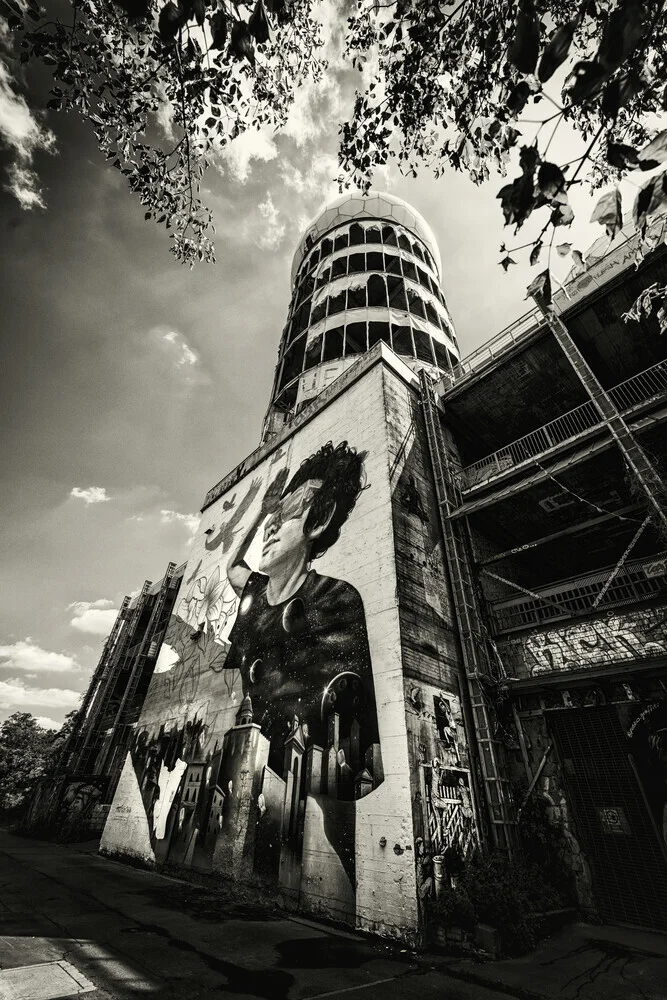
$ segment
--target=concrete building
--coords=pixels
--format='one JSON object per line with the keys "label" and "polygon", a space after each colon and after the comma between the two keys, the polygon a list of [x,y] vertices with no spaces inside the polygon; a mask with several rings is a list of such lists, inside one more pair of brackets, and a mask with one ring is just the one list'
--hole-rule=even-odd
{"label": "concrete building", "polygon": [[623,324],[619,317],[645,285],[666,275],[662,221],[647,234],[655,246],[636,271],[637,234],[621,234],[606,254],[572,279],[548,316],[537,310],[462,361],[440,283],[440,259],[433,235],[420,215],[393,196],[348,196],[325,208],[308,228],[294,256],[292,299],[260,445],[206,494],[201,522],[105,825],[101,850],[159,862],[170,861],[275,885],[288,906],[410,942],[424,940],[430,897],[453,878],[478,844],[512,854],[517,848],[517,822],[528,796],[541,796],[566,837],[581,908],[610,920],[665,929],[664,811],[665,807],[665,507],[661,474],[667,413],[667,369],[657,325]]}
{"label": "concrete building", "polygon": [[77,712],[71,734],[60,761],[58,774],[45,780],[39,787],[26,821],[28,827],[52,827],[62,836],[100,833],[126,756],[132,743],[135,726],[140,714],[157,660],[166,626],[182,579],[184,567],[170,563],[163,578],[155,584],[147,580],[137,596],[125,596],[111,632],[106,640],[97,666]]}

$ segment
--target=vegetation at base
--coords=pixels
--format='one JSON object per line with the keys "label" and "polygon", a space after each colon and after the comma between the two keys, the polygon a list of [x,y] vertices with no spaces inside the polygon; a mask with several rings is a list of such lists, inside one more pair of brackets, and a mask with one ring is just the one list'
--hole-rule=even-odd
{"label": "vegetation at base", "polygon": [[555,910],[576,906],[573,874],[565,862],[566,844],[562,829],[548,818],[545,800],[537,797],[529,799],[522,813],[520,825],[520,847],[510,861],[504,853],[485,854],[480,851],[471,857],[457,878],[455,887],[446,889],[431,905],[430,919],[445,927],[458,927],[472,934],[478,923],[488,924],[500,930],[503,952],[512,955],[522,954],[536,946],[545,927],[539,915]]}
{"label": "vegetation at base", "polygon": [[0,725],[0,813],[11,816],[20,814],[28,805],[31,797],[40,779],[56,770],[63,749],[69,734],[75,713],[69,713],[59,731],[42,728],[30,713],[16,712]]}

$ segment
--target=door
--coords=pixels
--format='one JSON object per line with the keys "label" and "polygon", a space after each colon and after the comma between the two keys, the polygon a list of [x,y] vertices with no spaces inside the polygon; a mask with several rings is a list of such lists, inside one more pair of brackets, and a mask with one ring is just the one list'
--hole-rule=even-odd
{"label": "door", "polygon": [[662,833],[650,811],[637,767],[631,752],[632,746],[621,725],[614,705],[588,708],[562,710],[548,713],[548,726],[558,749],[579,843],[589,862],[596,901],[602,919],[612,923],[624,923],[667,931],[667,864]]}

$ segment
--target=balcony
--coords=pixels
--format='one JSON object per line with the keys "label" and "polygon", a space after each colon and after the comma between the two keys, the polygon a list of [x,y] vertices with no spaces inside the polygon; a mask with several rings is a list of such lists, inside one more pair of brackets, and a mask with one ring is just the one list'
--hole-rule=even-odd
{"label": "balcony", "polygon": [[[487,482],[509,469],[517,467],[550,451],[555,447],[574,440],[587,431],[603,425],[600,414],[593,402],[589,400],[479,461],[461,470],[461,489],[468,490]],[[667,360],[661,362],[610,389],[607,394],[619,411],[623,413],[657,398],[667,393]]]}
{"label": "balcony", "polygon": [[629,561],[615,577],[599,604],[594,607],[595,602],[609,578],[613,567],[574,579],[563,581],[545,588],[537,588],[535,597],[524,596],[492,602],[490,606],[495,633],[499,634],[534,627],[564,619],[569,619],[597,611],[607,611],[610,607],[647,601],[664,593],[667,588],[667,552],[657,556]]}

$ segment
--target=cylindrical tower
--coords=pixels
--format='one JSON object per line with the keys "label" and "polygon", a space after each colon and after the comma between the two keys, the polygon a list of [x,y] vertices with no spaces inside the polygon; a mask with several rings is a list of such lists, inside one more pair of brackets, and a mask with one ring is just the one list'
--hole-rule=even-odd
{"label": "cylindrical tower", "polygon": [[450,371],[460,358],[455,333],[440,285],[440,256],[433,233],[419,212],[393,195],[371,192],[367,195],[348,194],[325,206],[306,229],[294,255],[292,270],[293,291],[287,322],[282,335],[275,381],[263,436],[270,437],[304,405],[338,377],[357,357],[382,341],[414,369],[427,367],[435,374]]}

